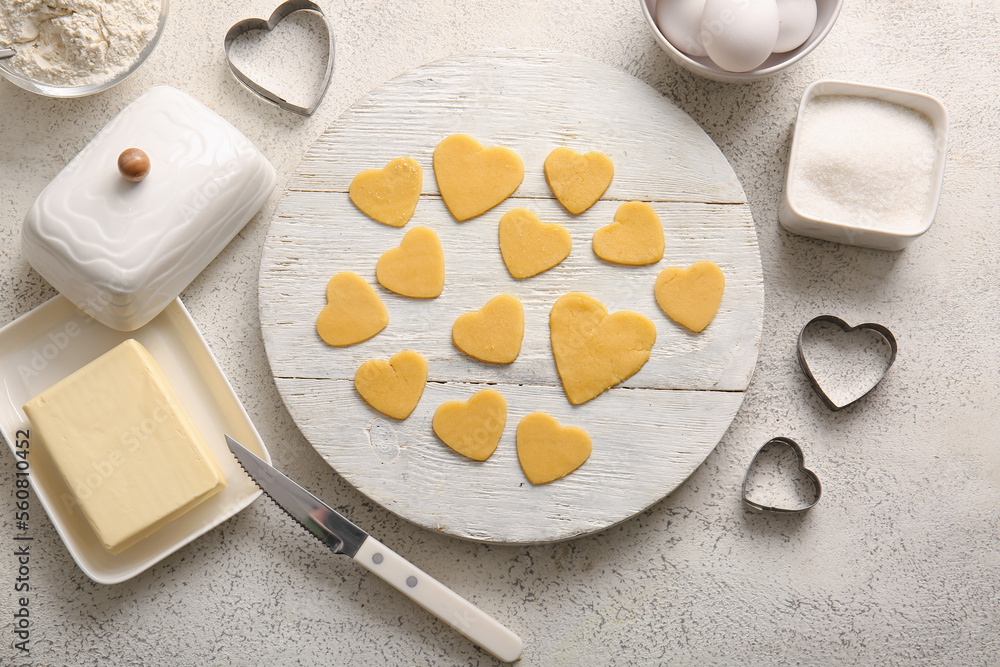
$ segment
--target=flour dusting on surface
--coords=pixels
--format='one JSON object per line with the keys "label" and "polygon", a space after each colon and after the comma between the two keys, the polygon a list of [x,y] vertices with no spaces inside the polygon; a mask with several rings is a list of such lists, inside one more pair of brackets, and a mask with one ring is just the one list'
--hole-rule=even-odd
{"label": "flour dusting on surface", "polygon": [[0,0],[0,46],[13,46],[18,54],[7,61],[9,68],[41,83],[59,86],[72,86],[93,84],[105,81],[128,69],[156,32],[161,0]]}

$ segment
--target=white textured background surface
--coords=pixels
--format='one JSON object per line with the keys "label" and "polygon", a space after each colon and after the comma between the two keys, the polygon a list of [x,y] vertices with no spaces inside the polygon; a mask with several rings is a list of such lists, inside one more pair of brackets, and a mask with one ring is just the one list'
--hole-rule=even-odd
{"label": "white textured background surface", "polygon": [[[757,223],[766,287],[764,337],[758,369],[737,420],[709,459],[678,491],[646,512],[607,532],[565,543],[527,548],[469,544],[405,524],[340,481],[295,429],[275,390],[260,339],[256,298],[258,256],[278,193],[182,296],[281,467],[422,567],[501,619],[525,639],[524,664],[995,664],[1000,654],[1000,508],[1000,452],[996,444],[998,377],[997,199],[1000,123],[996,69],[1000,12],[996,2],[848,2],[829,39],[799,67],[766,82],[740,86],[698,80],[672,64],[648,35],[637,0],[517,1],[440,0],[396,6],[376,1],[324,2],[339,42],[332,88],[314,117],[304,120],[258,101],[230,76],[222,56],[222,36],[236,19],[270,14],[273,4],[175,1],[164,39],[143,70],[119,87],[96,97],[64,101],[37,98],[0,80],[0,323],[13,320],[54,294],[19,256],[19,222],[41,188],[117,111],[149,86],[168,82],[196,96],[236,125],[266,153],[284,180],[311,143],[338,114],[378,84],[431,59],[482,48],[531,46],[563,49],[595,58],[649,82],[698,121],[720,146],[741,179]],[[95,585],[79,571],[43,515],[32,515],[31,656],[14,657],[13,458],[3,447],[0,463],[0,664],[354,664],[489,665],[493,660],[346,559],[333,557],[265,499],[130,582],[114,586]],[[862,250],[788,235],[775,220],[792,118],[803,87],[821,77],[911,87],[941,97],[952,115],[951,148],[939,216],[930,231],[902,253]],[[887,325],[899,338],[900,355],[880,389],[854,408],[831,414],[811,391],[794,359],[798,328],[820,312]],[[738,488],[752,453],[774,434],[796,438],[825,486],[822,502],[803,517],[755,516],[741,508]]]}

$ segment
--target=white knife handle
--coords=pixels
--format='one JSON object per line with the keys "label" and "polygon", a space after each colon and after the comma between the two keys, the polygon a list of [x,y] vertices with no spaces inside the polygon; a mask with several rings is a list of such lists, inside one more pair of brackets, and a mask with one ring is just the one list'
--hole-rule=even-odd
{"label": "white knife handle", "polygon": [[505,662],[513,662],[521,657],[523,643],[518,636],[487,614],[369,535],[364,541],[354,558],[360,564],[381,578],[491,654]]}

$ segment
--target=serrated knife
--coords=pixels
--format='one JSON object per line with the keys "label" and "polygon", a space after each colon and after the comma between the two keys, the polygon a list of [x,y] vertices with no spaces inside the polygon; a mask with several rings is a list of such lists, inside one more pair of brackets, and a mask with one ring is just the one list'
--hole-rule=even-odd
{"label": "serrated knife", "polygon": [[521,639],[509,629],[387,547],[226,434],[227,444],[244,469],[261,490],[334,553],[347,555],[500,660],[511,663],[520,658],[523,646]]}

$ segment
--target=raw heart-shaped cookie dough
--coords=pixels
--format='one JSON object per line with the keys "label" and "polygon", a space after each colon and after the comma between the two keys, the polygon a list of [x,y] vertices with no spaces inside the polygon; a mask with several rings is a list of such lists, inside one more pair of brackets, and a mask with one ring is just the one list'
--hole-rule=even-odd
{"label": "raw heart-shaped cookie dough", "polygon": [[585,211],[598,201],[612,182],[614,174],[614,165],[609,157],[599,152],[589,152],[583,155],[567,147],[558,147],[549,154],[544,163],[544,171],[547,182],[556,199],[572,214],[579,214]]}
{"label": "raw heart-shaped cookie dough", "polygon": [[575,405],[582,404],[635,374],[647,361],[656,338],[655,324],[641,314],[630,311],[621,311],[610,314],[600,302],[583,293],[570,293],[558,298],[550,312],[550,336],[554,359],[568,400]]}
{"label": "raw heart-shaped cookie dough", "polygon": [[428,376],[428,366],[425,358],[413,350],[405,350],[392,356],[388,362],[378,359],[366,361],[359,368],[355,376],[355,388],[363,399],[373,408],[392,418],[403,420],[409,416],[421,398]]}
{"label": "raw heart-shaped cookie dough", "polygon": [[317,331],[325,343],[332,346],[342,347],[356,344],[368,339],[380,332],[388,324],[389,318],[387,309],[373,288],[356,273],[345,271],[335,275],[329,280],[326,291],[327,303],[316,320]]}
{"label": "raw heart-shaped cookie dough", "polygon": [[396,227],[403,227],[412,216],[419,200],[422,186],[422,169],[415,159],[408,157],[401,157],[391,160],[383,169],[368,169],[361,172],[352,180],[349,189],[349,196],[353,203],[365,214],[375,220],[384,224]]}
{"label": "raw heart-shaped cookie dough", "polygon": [[484,461],[490,457],[497,448],[506,423],[507,411],[507,404],[502,394],[492,389],[485,389],[476,393],[466,401],[448,401],[440,405],[435,412],[432,422],[432,427],[436,435],[447,445],[460,454],[476,461]]}
{"label": "raw heart-shaped cookie dough", "polygon": [[489,363],[506,364],[512,363],[519,354],[524,334],[524,311],[520,302],[514,295],[502,294],[491,299],[477,311],[466,313],[458,317],[453,326],[452,333],[453,343],[465,354]]}
{"label": "raw heart-shaped cookie dough", "polygon": [[387,289],[401,295],[416,298],[433,298],[438,296],[443,289],[445,278],[444,258],[442,246],[436,233],[428,227],[415,227],[406,233],[398,247],[390,249],[381,255],[376,266],[376,276],[379,283]]}
{"label": "raw heart-shaped cookie dough", "polygon": [[669,267],[663,270],[656,279],[654,290],[655,298],[660,307],[670,318],[694,332],[699,332],[706,328],[718,311],[725,287],[725,277],[721,269],[711,261],[700,261],[685,269],[678,267]]}
{"label": "raw heart-shaped cookie dough", "polygon": [[463,134],[454,134],[443,139],[434,150],[433,165],[436,179],[442,198],[456,220],[464,221],[480,215],[503,201],[513,193],[522,182],[524,174],[523,162],[518,155],[509,149],[497,146],[485,148],[473,137]]}
{"label": "raw heart-shaped cookie dough", "polygon": [[536,275],[556,266],[568,256],[572,247],[572,239],[568,231],[561,225],[554,223],[542,223],[534,213],[524,208],[515,208],[503,215],[499,224],[499,245],[504,262],[512,276],[517,279],[523,279]]}
{"label": "raw heart-shaped cookie dough", "polygon": [[603,260],[614,263],[634,266],[652,264],[663,258],[665,244],[662,223],[653,209],[648,203],[635,201],[622,204],[616,211],[614,222],[596,231],[593,236],[593,249],[595,254]]}
{"label": "raw heart-shaped cookie dough", "polygon": [[545,484],[565,476],[580,467],[589,457],[592,451],[592,442],[587,432],[578,427],[564,427],[554,418],[544,412],[533,412],[524,417],[517,426],[516,437],[518,458],[523,471],[531,484]]}

